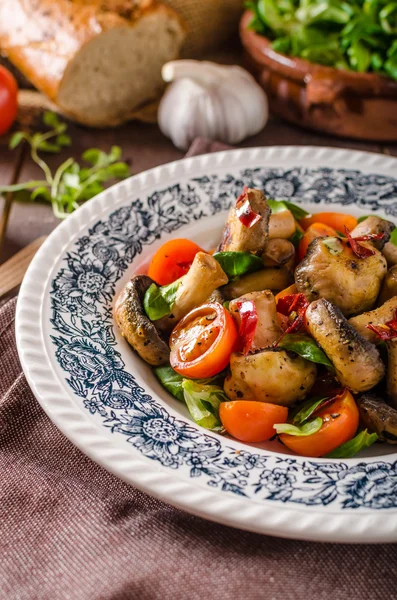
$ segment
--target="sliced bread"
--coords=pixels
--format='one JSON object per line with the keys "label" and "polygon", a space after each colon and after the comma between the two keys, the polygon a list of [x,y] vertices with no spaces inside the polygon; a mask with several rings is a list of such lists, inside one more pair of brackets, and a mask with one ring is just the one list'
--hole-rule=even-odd
{"label": "sliced bread", "polygon": [[173,10],[161,4],[150,4],[126,14],[121,0],[72,0],[0,0],[0,47],[10,60],[35,86],[49,97],[68,116],[85,125],[104,127],[121,124],[139,107],[157,97],[162,89],[161,67],[166,62],[177,57],[185,36],[184,24]]}

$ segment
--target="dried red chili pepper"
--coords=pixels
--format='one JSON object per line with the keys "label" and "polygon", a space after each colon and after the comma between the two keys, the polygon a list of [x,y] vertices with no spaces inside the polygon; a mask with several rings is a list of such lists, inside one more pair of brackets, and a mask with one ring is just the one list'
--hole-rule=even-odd
{"label": "dried red chili pepper", "polygon": [[255,304],[252,300],[245,300],[237,302],[237,306],[241,319],[239,331],[239,336],[243,343],[243,352],[246,356],[251,349],[257,325],[258,321],[258,316]]}
{"label": "dried red chili pepper", "polygon": [[275,345],[277,347],[285,335],[300,331],[304,323],[304,319],[306,311],[310,303],[308,301],[304,294],[292,294],[279,299],[277,303],[277,312],[289,317],[292,315],[296,314],[296,316],[290,325],[289,325]]}
{"label": "dried red chili pepper", "polygon": [[383,325],[383,324],[376,325],[370,324],[367,325],[367,328],[374,332],[382,341],[388,341],[397,338],[397,309],[394,314],[394,318],[390,320]]}
{"label": "dried red chili pepper", "polygon": [[262,216],[254,212],[251,206],[248,195],[248,188],[249,187],[245,186],[242,193],[238,198],[236,202],[236,214],[240,221],[245,227],[249,228],[253,227],[256,223],[262,219]]}
{"label": "dried red chili pepper", "polygon": [[349,229],[345,226],[345,232],[350,246],[355,255],[360,258],[364,259],[375,254],[375,250],[373,249],[362,246],[359,242],[364,241],[378,240],[383,239],[385,233],[374,234],[370,234],[354,238],[352,237]]}

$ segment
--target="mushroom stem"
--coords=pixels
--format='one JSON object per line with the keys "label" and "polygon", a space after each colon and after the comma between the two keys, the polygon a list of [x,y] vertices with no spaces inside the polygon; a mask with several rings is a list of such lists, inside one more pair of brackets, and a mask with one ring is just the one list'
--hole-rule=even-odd
{"label": "mushroom stem", "polygon": [[289,271],[286,267],[275,267],[273,268],[267,268],[244,276],[228,284],[222,291],[226,299],[230,300],[251,292],[266,290],[279,291],[287,287],[291,282],[291,275]]}
{"label": "mushroom stem", "polygon": [[188,272],[183,278],[177,292],[174,305],[172,309],[172,314],[156,322],[156,326],[162,331],[169,331],[189,312],[194,308],[205,302],[212,293],[219,287],[225,285],[229,280],[216,259],[209,254],[202,252],[198,252],[195,256],[194,260]]}

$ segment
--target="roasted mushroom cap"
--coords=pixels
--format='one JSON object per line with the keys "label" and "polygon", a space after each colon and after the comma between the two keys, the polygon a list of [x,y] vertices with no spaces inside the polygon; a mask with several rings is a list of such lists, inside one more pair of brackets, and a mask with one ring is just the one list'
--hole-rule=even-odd
{"label": "roasted mushroom cap", "polygon": [[378,308],[371,311],[364,312],[364,313],[350,319],[349,320],[350,325],[364,338],[369,341],[376,344],[381,342],[381,339],[372,331],[366,327],[370,324],[375,325],[385,325],[386,322],[390,321],[394,318],[397,307],[397,297],[393,297]]}
{"label": "roasted mushroom cap", "polygon": [[239,310],[239,303],[246,301],[250,301],[254,303],[258,318],[251,349],[253,351],[269,347],[281,337],[282,332],[279,320],[277,314],[276,303],[273,294],[268,290],[249,293],[230,302],[229,306],[229,310],[236,321],[239,328],[241,321]]}
{"label": "roasted mushroom cap", "polygon": [[249,188],[247,192],[249,202],[253,211],[261,216],[261,219],[251,227],[246,227],[240,220],[237,215],[235,206],[231,208],[222,234],[222,238],[218,250],[221,251],[238,251],[249,252],[258,255],[263,253],[268,238],[268,234],[270,211],[266,198],[262,191]]}
{"label": "roasted mushroom cap", "polygon": [[264,253],[262,257],[265,267],[280,266],[286,264],[291,258],[295,258],[295,249],[292,243],[287,239],[278,238],[274,239],[269,239],[266,245]]}
{"label": "roasted mushroom cap", "polygon": [[162,365],[168,362],[170,353],[168,345],[162,338],[155,326],[148,318],[143,307],[143,300],[146,291],[154,281],[149,277],[145,275],[138,275],[128,282],[118,297],[114,309],[114,316],[123,336],[128,342],[146,362],[153,366],[157,366]]}
{"label": "roasted mushroom cap", "polygon": [[359,409],[360,419],[362,423],[369,431],[377,433],[379,440],[392,444],[397,444],[397,409],[390,407],[379,395],[372,393],[365,393],[357,401]]}
{"label": "roasted mushroom cap", "polygon": [[395,225],[391,222],[376,216],[370,216],[360,223],[352,230],[351,235],[354,239],[355,238],[372,234],[383,234],[382,239],[372,241],[373,246],[379,250],[382,250],[390,238],[391,232],[395,229]]}
{"label": "roasted mushroom cap", "polygon": [[269,349],[245,356],[236,352],[231,355],[230,365],[231,373],[225,380],[224,389],[227,396],[232,400],[244,399],[261,401],[285,406],[289,406],[304,398],[315,382],[317,371],[315,364],[307,361],[299,356],[281,349]]}
{"label": "roasted mushroom cap", "polygon": [[388,300],[396,296],[397,296],[397,265],[391,268],[390,268],[385,277],[383,281],[380,294],[378,300],[378,304],[382,305]]}
{"label": "roasted mushroom cap", "polygon": [[[378,250],[374,249],[375,254],[366,258],[358,258],[350,249],[335,238],[317,238],[309,246],[307,255],[297,267],[295,273],[295,281],[299,292],[303,293],[311,301],[321,298],[325,298],[340,308],[344,315],[353,315],[372,308],[376,301],[382,282],[387,270],[386,260]],[[369,242],[359,242],[363,245],[370,246]],[[336,240],[333,248],[332,240]]]}
{"label": "roasted mushroom cap", "polygon": [[323,349],[335,368],[337,378],[343,386],[356,393],[369,390],[379,383],[385,372],[385,367],[375,346],[363,338],[349,323],[338,308],[327,300],[323,299],[311,303],[306,312],[307,325],[311,334]]}

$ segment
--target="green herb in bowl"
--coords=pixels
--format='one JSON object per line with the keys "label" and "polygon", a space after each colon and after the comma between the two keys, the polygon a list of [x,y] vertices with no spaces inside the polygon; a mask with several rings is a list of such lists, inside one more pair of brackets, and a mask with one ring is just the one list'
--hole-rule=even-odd
{"label": "green herb in bowl", "polygon": [[256,0],[248,2],[247,6],[254,14],[250,27],[258,33],[263,34],[271,40],[273,49],[280,53],[302,58],[314,63],[359,72],[369,72],[381,74],[397,80],[397,3],[383,0]]}

